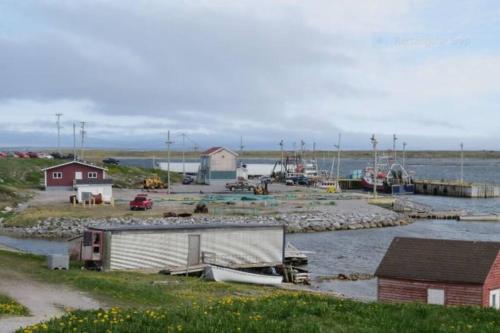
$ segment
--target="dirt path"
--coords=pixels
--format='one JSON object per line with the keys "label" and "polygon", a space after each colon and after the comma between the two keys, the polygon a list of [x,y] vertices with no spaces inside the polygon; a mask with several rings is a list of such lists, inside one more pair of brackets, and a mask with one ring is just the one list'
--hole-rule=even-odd
{"label": "dirt path", "polygon": [[70,289],[64,286],[40,283],[15,276],[3,276],[0,280],[0,293],[7,295],[11,297],[28,308],[33,316],[26,317],[10,317],[0,318],[0,333],[11,333],[21,327],[38,323],[63,314],[65,309],[96,309],[100,307],[99,303],[78,291]]}

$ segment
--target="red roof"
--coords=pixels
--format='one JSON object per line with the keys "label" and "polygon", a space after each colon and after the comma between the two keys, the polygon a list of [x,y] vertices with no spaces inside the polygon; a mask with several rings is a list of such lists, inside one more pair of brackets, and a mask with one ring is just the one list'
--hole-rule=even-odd
{"label": "red roof", "polygon": [[221,147],[213,147],[201,153],[203,155],[209,155],[216,152],[217,151],[223,148]]}
{"label": "red roof", "polygon": [[213,147],[201,153],[202,157],[203,155],[205,156],[213,154],[221,150],[226,150],[230,153],[236,156],[238,156],[238,154],[229,149],[222,147]]}

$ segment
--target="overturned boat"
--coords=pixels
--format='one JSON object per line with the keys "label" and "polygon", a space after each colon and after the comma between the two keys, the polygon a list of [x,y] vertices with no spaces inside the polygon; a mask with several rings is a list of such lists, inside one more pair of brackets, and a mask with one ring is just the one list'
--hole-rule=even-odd
{"label": "overturned boat", "polygon": [[283,277],[280,275],[269,275],[252,273],[244,271],[232,269],[224,267],[214,265],[210,265],[206,267],[204,275],[207,279],[219,282],[232,282],[253,284],[264,285],[278,285],[282,283]]}

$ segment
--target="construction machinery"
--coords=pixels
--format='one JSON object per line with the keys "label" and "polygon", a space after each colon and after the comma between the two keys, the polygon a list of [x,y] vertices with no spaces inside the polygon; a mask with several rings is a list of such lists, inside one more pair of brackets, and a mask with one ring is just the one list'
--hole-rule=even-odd
{"label": "construction machinery", "polygon": [[146,189],[164,189],[168,187],[166,183],[158,176],[156,175],[151,176],[151,177],[144,179],[143,184],[143,188]]}

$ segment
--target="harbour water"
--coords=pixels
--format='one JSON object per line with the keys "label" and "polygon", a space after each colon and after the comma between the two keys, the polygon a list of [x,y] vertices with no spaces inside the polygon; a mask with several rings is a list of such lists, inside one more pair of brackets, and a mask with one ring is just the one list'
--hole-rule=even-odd
{"label": "harbour water", "polygon": [[[456,180],[460,179],[460,163],[459,159],[444,158],[442,159],[421,159],[412,158],[406,160],[406,167],[408,171],[413,171],[418,179],[451,180]],[[500,159],[466,159],[464,163],[464,181],[484,183],[500,183]],[[363,158],[346,158],[341,160],[341,173],[343,177],[348,177],[352,170],[360,170],[373,163],[372,160]],[[167,161],[164,159],[125,159],[121,159],[119,163],[129,166],[152,167],[156,163]],[[332,163],[331,157],[329,159],[318,157],[318,167],[323,170],[330,170]],[[274,164],[277,160],[269,159],[243,159],[243,163],[259,163]],[[185,161],[198,162],[196,158]],[[172,162],[182,162],[178,159],[172,159]]]}
{"label": "harbour water", "polygon": [[[393,238],[398,236],[474,240],[500,241],[500,223],[486,222],[468,222],[419,220],[409,226],[329,232],[288,235],[286,239],[302,250],[311,251],[309,268],[314,278],[321,276],[330,276],[338,274],[361,273],[373,274]],[[417,196],[407,196],[411,200],[429,206],[437,210],[447,210],[458,209],[478,214],[485,213],[500,213],[500,199],[471,199]],[[440,179],[455,179],[459,177],[460,167],[455,159],[408,159],[408,169],[415,171],[419,178]],[[339,281],[313,282],[313,288],[341,293],[349,297],[372,301],[376,296],[376,279],[371,280],[354,282]],[[16,239],[0,235],[0,244],[28,252],[40,254],[62,253],[66,252],[67,246],[66,242],[59,242],[25,239]],[[500,160],[468,160],[465,164],[465,179],[469,181],[495,183],[500,177]],[[370,161],[366,159],[344,159],[342,163],[342,170],[363,169]],[[152,160],[122,160],[122,164],[148,167],[152,166]],[[329,162],[319,159],[320,167],[329,168]],[[253,163],[269,163],[271,160],[252,160]]]}

